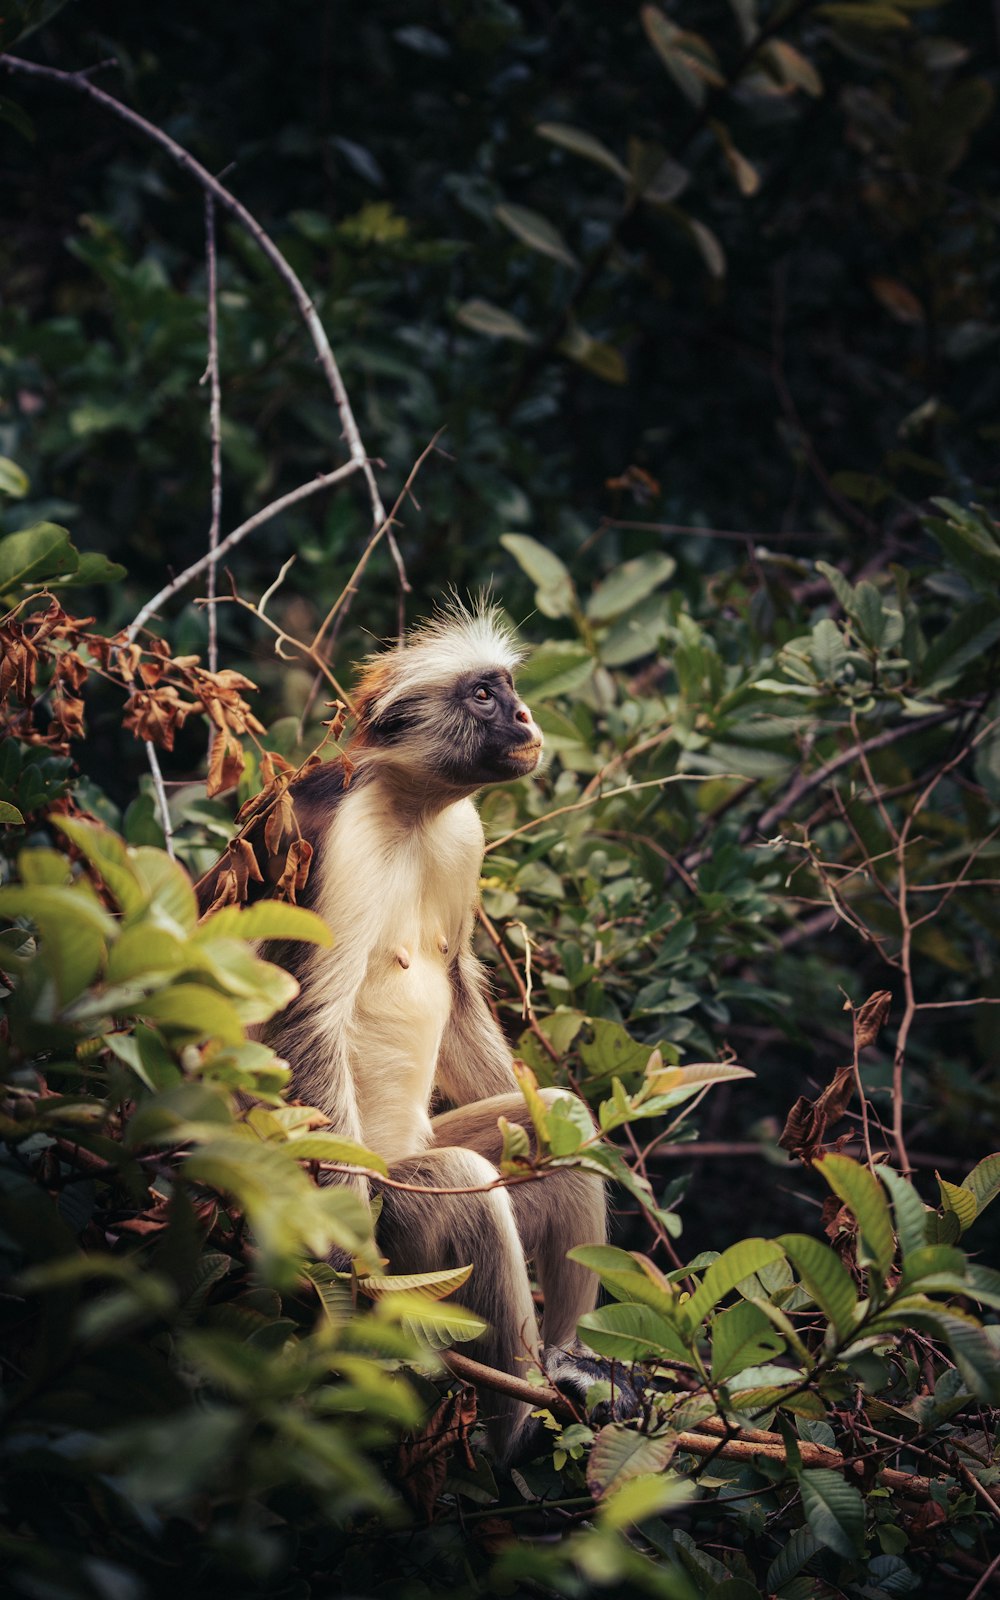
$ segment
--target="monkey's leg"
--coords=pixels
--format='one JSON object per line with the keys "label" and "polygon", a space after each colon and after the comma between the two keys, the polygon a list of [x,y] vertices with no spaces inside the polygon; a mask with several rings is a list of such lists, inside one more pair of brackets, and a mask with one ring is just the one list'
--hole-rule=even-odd
{"label": "monkey's leg", "polygon": [[[526,1257],[532,1260],[544,1298],[543,1341],[546,1346],[573,1344],[578,1318],[595,1306],[599,1285],[595,1273],[567,1259],[567,1252],[576,1245],[607,1243],[606,1197],[603,1182],[597,1175],[568,1169],[529,1183],[513,1185],[508,1191]],[[532,1131],[530,1113],[521,1094],[496,1096],[467,1105],[433,1119],[432,1130],[437,1144],[465,1145],[495,1163],[499,1161],[503,1139],[496,1123],[499,1115]],[[548,1104],[569,1092],[561,1089],[546,1089],[541,1092]]]}
{"label": "monkey's leg", "polygon": [[[537,1325],[523,1247],[508,1189],[499,1188],[485,1193],[431,1195],[385,1188],[377,1235],[393,1273],[409,1273],[474,1265],[472,1276],[454,1298],[484,1318],[489,1330],[464,1348],[479,1361],[522,1377],[539,1359]],[[476,1189],[497,1180],[497,1167],[470,1149],[434,1148],[392,1165],[391,1176],[401,1181],[447,1188]],[[495,1392],[480,1391],[480,1406],[495,1452],[503,1462],[514,1456],[531,1421],[531,1406]]]}

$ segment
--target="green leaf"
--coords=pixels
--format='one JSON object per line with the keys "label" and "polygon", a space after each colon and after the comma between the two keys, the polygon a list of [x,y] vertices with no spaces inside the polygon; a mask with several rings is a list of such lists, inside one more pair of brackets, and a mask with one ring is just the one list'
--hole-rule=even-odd
{"label": "green leaf", "polygon": [[322,1131],[309,1131],[299,1135],[293,1135],[286,1144],[290,1154],[297,1160],[319,1160],[371,1169],[383,1175],[388,1175],[388,1165],[380,1155],[361,1144],[335,1134]]}
{"label": "green leaf", "polygon": [[615,1491],[602,1500],[596,1511],[596,1518],[600,1527],[611,1530],[620,1530],[688,1503],[695,1495],[696,1489],[693,1483],[676,1475],[659,1473],[653,1475],[631,1478]]}
{"label": "green leaf", "polygon": [[678,1292],[653,1264],[644,1258],[612,1246],[597,1245],[576,1247],[567,1252],[568,1257],[595,1272],[604,1287],[620,1301],[647,1305],[659,1314],[670,1317],[677,1304]]}
{"label": "green leaf", "polygon": [[585,608],[587,616],[595,622],[607,622],[634,607],[674,575],[676,563],[672,557],[659,553],[648,553],[625,562],[595,586]]}
{"label": "green leaf", "polygon": [[928,1211],[914,1186],[891,1168],[881,1165],[875,1170],[892,1198],[898,1238],[905,1268],[905,1259],[911,1253],[922,1248],[927,1241],[927,1225]]}
{"label": "green leaf", "polygon": [[943,1209],[957,1218],[959,1226],[959,1237],[976,1219],[978,1208],[976,1197],[972,1190],[952,1184],[937,1175]]}
{"label": "green leaf", "polygon": [[816,1168],[855,1217],[859,1228],[859,1264],[873,1263],[884,1278],[894,1258],[894,1240],[888,1204],[880,1184],[869,1170],[843,1155],[832,1154],[815,1161]]}
{"label": "green leaf", "polygon": [[72,544],[67,530],[52,523],[42,522],[20,532],[9,534],[0,540],[0,593],[5,593],[27,583],[37,584],[76,571],[80,558]]}
{"label": "green leaf", "polygon": [[387,1294],[378,1301],[377,1314],[398,1324],[413,1337],[435,1349],[444,1349],[454,1343],[465,1342],[479,1337],[486,1329],[486,1323],[476,1314],[451,1302],[434,1302],[413,1291]]}
{"label": "green leaf", "polygon": [[220,936],[238,938],[249,942],[261,940],[285,940],[302,941],[328,947],[332,946],[333,938],[327,923],[313,911],[278,900],[262,900],[249,907],[225,907],[205,919],[199,926],[194,939],[200,943]]}
{"label": "green leaf", "polygon": [[149,846],[141,846],[130,851],[130,858],[154,911],[166,916],[185,933],[194,933],[198,920],[198,905],[190,879],[182,866],[163,851]]}
{"label": "green leaf", "polygon": [[71,574],[53,581],[53,586],[61,589],[76,588],[105,583],[118,583],[127,576],[126,568],[119,563],[111,560],[99,552],[84,552],[79,555],[78,565]]}
{"label": "green leaf", "polygon": [[633,1303],[605,1305],[579,1319],[578,1330],[583,1341],[599,1355],[626,1362],[645,1359],[690,1359],[690,1351],[673,1326],[649,1306]]}
{"label": "green leaf", "polygon": [[537,540],[527,535],[509,533],[502,536],[500,542],[514,557],[522,569],[536,585],[536,598],[539,608],[546,617],[555,618],[570,616],[575,608],[575,589],[568,570],[558,556]]}
{"label": "green leaf", "polygon": [[613,1423],[601,1429],[594,1440],[587,1464],[587,1484],[595,1499],[614,1492],[626,1482],[637,1477],[663,1472],[677,1448],[676,1436],[649,1437],[622,1423]]}
{"label": "green leaf", "polygon": [[712,1351],[711,1376],[716,1384],[732,1377],[744,1369],[765,1362],[771,1357],[782,1353],[785,1348],[785,1341],[774,1329],[765,1313],[749,1301],[743,1301],[722,1312],[714,1319],[711,1329]]}
{"label": "green leaf", "polygon": [[65,834],[100,875],[118,906],[126,914],[141,910],[147,902],[148,896],[127,848],[119,836],[106,827],[77,818],[55,817],[54,824]]}
{"label": "green leaf", "polygon": [[625,384],[628,378],[627,366],[622,355],[615,347],[595,338],[576,323],[560,341],[558,347],[560,352],[604,381],[616,384]]}
{"label": "green leaf", "polygon": [[961,1187],[970,1191],[975,1197],[977,1204],[977,1215],[981,1214],[991,1202],[1000,1192],[1000,1153],[992,1153],[979,1162],[963,1181]]}
{"label": "green leaf", "polygon": [[7,825],[23,825],[24,819],[17,807],[5,801],[0,801],[0,823]]}
{"label": "green leaf", "polygon": [[518,675],[518,690],[530,701],[573,695],[585,685],[594,674],[595,661],[585,646],[568,641],[550,641],[534,650]]}
{"label": "green leaf", "polygon": [[27,494],[30,486],[28,477],[19,466],[8,458],[0,456],[0,492],[12,498],[21,498]]}
{"label": "green leaf", "polygon": [[142,1016],[159,1024],[165,1031],[196,1039],[210,1037],[229,1043],[241,1043],[244,1037],[244,1028],[233,1002],[213,989],[194,983],[178,983],[141,1000],[136,1008]]}
{"label": "green leaf", "polygon": [[824,618],[814,625],[808,640],[809,651],[818,676],[824,682],[833,683],[847,658],[847,645],[840,628],[831,618]]}
{"label": "green leaf", "polygon": [[464,326],[492,338],[510,339],[523,344],[535,343],[535,337],[521,321],[510,313],[481,298],[473,298],[463,303],[456,312],[456,320]]}
{"label": "green leaf", "polygon": [[95,977],[103,961],[107,942],[114,936],[114,921],[94,897],[82,887],[33,886],[5,886],[0,889],[0,915],[10,918],[23,917],[30,920],[39,931],[41,944],[35,959],[51,972],[60,1001],[65,1004],[80,994]]}
{"label": "green leaf", "polygon": [[411,1293],[430,1301],[441,1300],[457,1292],[468,1280],[474,1271],[471,1264],[464,1267],[433,1272],[385,1275],[369,1275],[358,1279],[358,1288],[370,1299],[377,1301],[394,1294]]}
{"label": "green leaf", "polygon": [[879,31],[910,27],[910,21],[905,12],[894,5],[883,3],[879,0],[835,0],[816,9],[815,16],[850,28]]}
{"label": "green leaf", "polygon": [[782,1592],[786,1584],[799,1573],[822,1545],[808,1526],[802,1525],[792,1531],[785,1544],[771,1563],[766,1575],[765,1584],[768,1593]]}
{"label": "green leaf", "polygon": [[817,1541],[847,1559],[855,1559],[863,1553],[864,1501],[858,1489],[845,1481],[839,1472],[826,1468],[808,1468],[797,1476],[804,1510],[810,1530]]}
{"label": "green leaf", "polygon": [[696,1328],[711,1309],[740,1283],[763,1267],[780,1259],[784,1253],[779,1243],[761,1238],[748,1238],[738,1242],[724,1251],[706,1272],[699,1287],[682,1309],[692,1328]]}
{"label": "green leaf", "polygon": [[854,1330],[857,1296],[853,1282],[840,1260],[828,1246],[810,1236],[792,1234],[781,1236],[780,1242],[797,1270],[804,1286],[828,1319],[839,1339],[843,1340]]}
{"label": "green leaf", "polygon": [[630,181],[629,172],[613,153],[596,137],[574,126],[557,122],[538,123],[535,131],[541,137],[563,148],[612,172],[627,185]]}
{"label": "green leaf", "polygon": [[920,679],[924,692],[933,692],[953,682],[969,663],[981,661],[1000,638],[1000,613],[995,603],[985,600],[964,607],[932,642],[921,665]]}
{"label": "green leaf", "polygon": [[494,207],[494,215],[500,223],[530,248],[572,268],[577,268],[580,264],[555,227],[544,217],[532,209],[518,205],[504,203]]}
{"label": "green leaf", "polygon": [[700,220],[680,213],[676,213],[682,216],[683,223],[692,236],[706,266],[711,276],[717,279],[725,277],[727,269],[726,257],[722,246],[717,236],[709,226]]}

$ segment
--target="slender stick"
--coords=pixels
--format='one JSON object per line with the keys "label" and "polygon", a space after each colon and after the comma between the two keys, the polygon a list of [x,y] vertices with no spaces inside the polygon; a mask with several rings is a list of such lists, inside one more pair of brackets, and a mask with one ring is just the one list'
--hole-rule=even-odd
{"label": "slender stick", "polygon": [[209,562],[207,570],[208,668],[213,674],[218,668],[218,653],[216,589],[222,501],[221,456],[221,396],[218,327],[217,282],[217,261],[215,227],[215,202],[211,193],[205,193],[206,250],[208,282],[208,364],[203,381],[207,378],[210,384],[211,487],[211,520],[209,534]]}
{"label": "slender stick", "polygon": [[144,605],[126,631],[127,638],[131,642],[150,617],[168,600],[239,543],[250,533],[291,506],[325,488],[329,487],[360,470],[359,465],[352,461],[329,473],[321,475],[301,485],[262,508],[232,531],[211,551],[193,563],[163,588]]}
{"label": "slender stick", "polygon": [[146,741],[145,745],[148,763],[152,775],[157,806],[164,835],[165,848],[168,855],[174,859],[175,853],[173,841],[173,833],[163,776],[155,747],[152,742]]}

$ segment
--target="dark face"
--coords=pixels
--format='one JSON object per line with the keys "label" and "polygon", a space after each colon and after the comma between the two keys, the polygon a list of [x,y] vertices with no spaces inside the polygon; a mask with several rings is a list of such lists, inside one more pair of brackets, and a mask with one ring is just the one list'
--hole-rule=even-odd
{"label": "dark face", "polygon": [[542,735],[526,705],[519,699],[510,674],[505,669],[484,673],[471,673],[459,681],[452,693],[451,704],[456,734],[449,765],[457,777],[477,785],[500,782],[527,775],[537,767],[542,753]]}

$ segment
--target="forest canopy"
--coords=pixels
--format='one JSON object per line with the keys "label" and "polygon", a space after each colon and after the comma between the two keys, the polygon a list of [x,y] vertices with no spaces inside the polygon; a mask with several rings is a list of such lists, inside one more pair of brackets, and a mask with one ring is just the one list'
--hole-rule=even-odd
{"label": "forest canopy", "polygon": [[[1000,881],[1000,182],[998,9],[975,0],[686,0],[566,7],[501,0],[143,7],[94,0],[11,0],[0,19],[0,1067],[1,1557],[11,1592],[31,1600],[156,1600],[165,1595],[633,1595],[679,1600],[986,1595],[1000,1580],[1000,1343],[997,885]],[[301,902],[311,869],[291,795],[295,777],[342,746],[362,657],[448,600],[487,591],[527,652],[518,683],[546,737],[545,768],[481,796],[487,843],[476,943],[530,1111],[532,1136],[506,1138],[502,1179],[543,1183],[568,1166],[608,1178],[614,1242],[578,1253],[603,1286],[580,1334],[638,1396],[632,1416],[611,1418],[607,1380],[577,1406],[536,1375],[538,1452],[506,1474],[490,1459],[462,1351],[477,1332],[454,1271],[401,1278],[373,1246],[371,1211],[329,1173],[386,1171],[380,1151],[349,1147],[289,1093],[289,1067],[259,1036],[297,990],[260,941],[324,944],[330,932]],[[245,832],[264,818],[272,894],[259,898]],[[552,1116],[538,1088],[572,1086],[598,1119]],[[194,888],[222,856],[212,907],[200,917]]]}

